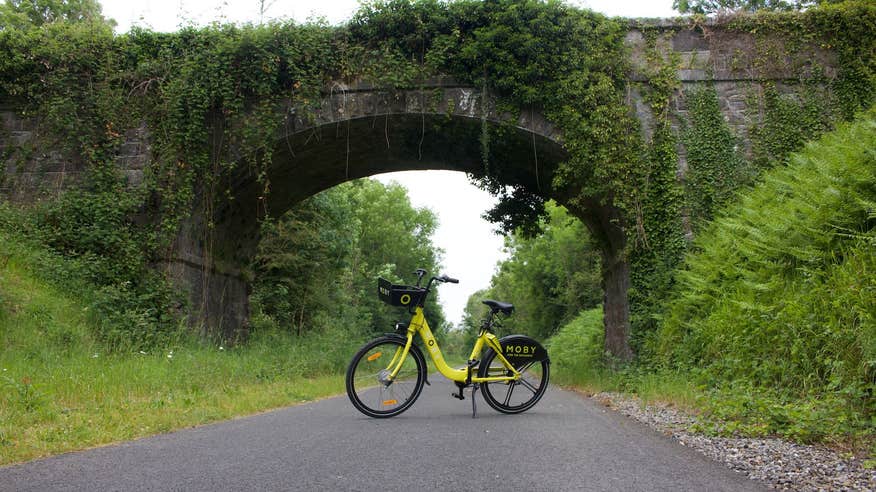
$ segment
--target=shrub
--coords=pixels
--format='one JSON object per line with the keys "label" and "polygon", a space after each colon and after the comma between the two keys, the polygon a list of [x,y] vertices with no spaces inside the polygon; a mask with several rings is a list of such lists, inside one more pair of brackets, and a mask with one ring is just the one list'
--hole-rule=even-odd
{"label": "shrub", "polygon": [[158,274],[152,274],[152,278],[148,279],[139,289],[135,289],[129,281],[105,286],[99,289],[91,306],[96,338],[104,342],[110,349],[120,351],[134,351],[147,350],[157,347],[167,346],[183,334],[181,321],[175,312],[181,302],[175,298],[169,286]]}
{"label": "shrub", "polygon": [[558,332],[548,340],[547,345],[555,375],[558,381],[566,383],[579,382],[599,371],[603,366],[604,329],[602,306],[596,308],[583,311],[574,319],[560,328]]}

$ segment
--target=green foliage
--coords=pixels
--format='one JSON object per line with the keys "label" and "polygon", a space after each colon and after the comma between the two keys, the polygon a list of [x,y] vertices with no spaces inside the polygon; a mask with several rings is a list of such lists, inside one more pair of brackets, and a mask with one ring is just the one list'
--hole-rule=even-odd
{"label": "green foliage", "polygon": [[[74,192],[63,197],[59,202],[49,203],[35,214],[15,210],[5,205],[0,208],[0,235],[19,238],[30,237],[27,248],[32,249],[34,257],[27,261],[34,274],[65,291],[79,292],[78,300],[83,304],[90,317],[91,336],[103,343],[107,350],[123,352],[136,352],[166,345],[180,337],[182,300],[165,279],[145,263],[142,253],[141,237],[132,234],[132,230],[112,204],[106,204],[104,208],[91,209],[96,201],[84,196],[87,192]],[[1,254],[21,254],[19,245],[15,243]],[[45,335],[50,339],[66,340],[70,335],[59,333]],[[91,214],[105,212],[105,216],[95,218]],[[64,215],[58,207],[66,207]]]}
{"label": "green foliage", "polygon": [[26,377],[19,381],[5,375],[0,378],[0,387],[3,388],[7,395],[6,399],[11,400],[11,404],[18,405],[26,412],[33,412],[45,403],[45,397],[34,386],[30,378]]}
{"label": "green foliage", "polygon": [[229,198],[232,191],[227,179],[234,169],[245,167],[255,175],[265,194],[271,189],[266,167],[271,160],[272,142],[291,104],[316,105],[325,80],[342,72],[338,53],[343,51],[332,31],[321,25],[298,26],[287,24],[254,27],[216,26],[198,30],[186,28],[173,36],[134,30],[127,40],[128,55],[138,63],[132,74],[136,82],[132,89],[150,109],[146,114],[150,128],[158,137],[155,145],[159,162],[151,170],[152,183],[160,193],[159,211],[167,222],[166,229],[172,234],[179,218],[190,213],[197,181],[204,189],[198,204],[208,218],[218,202]]}
{"label": "green foliage", "polygon": [[635,352],[643,336],[655,329],[654,313],[659,312],[672,281],[672,274],[679,262],[685,247],[681,222],[683,201],[682,190],[677,180],[678,160],[677,153],[678,139],[672,127],[670,116],[670,103],[680,84],[677,77],[679,62],[677,54],[671,51],[667,57],[661,50],[661,46],[665,49],[670,41],[666,32],[661,35],[655,30],[648,29],[644,32],[647,44],[646,56],[650,69],[648,75],[649,83],[641,88],[643,96],[655,120],[650,140],[646,142],[637,157],[641,162],[638,180],[632,189],[632,208],[627,214],[629,245],[627,249],[630,266],[630,287],[628,291],[630,307],[631,345]]}
{"label": "green foliage", "polygon": [[[754,171],[739,150],[740,142],[727,125],[720,111],[717,93],[714,88],[708,87],[687,91],[685,97],[689,111],[682,137],[686,152],[688,170],[685,175],[685,196],[692,229],[697,230],[712,220],[716,212],[729,202],[736,190],[752,182],[754,175]],[[769,135],[773,134],[767,128],[769,124],[753,129],[758,134]],[[768,111],[767,119],[774,119],[773,111]]]}
{"label": "green foliage", "polygon": [[299,335],[314,324],[314,319],[329,315],[339,320],[345,319],[344,313],[350,303],[350,297],[345,288],[351,279],[350,265],[358,245],[356,241],[361,224],[353,218],[351,198],[347,187],[338,187],[309,198],[289,211],[277,221],[265,221],[262,226],[262,239],[255,260],[255,283],[252,298],[255,308],[275,320],[277,324]]}
{"label": "green foliage", "polygon": [[168,282],[155,272],[147,272],[135,285],[126,281],[101,287],[95,294],[91,313],[96,338],[112,351],[135,352],[168,346],[182,335],[183,320],[178,308],[183,305],[179,294],[174,292]]}
{"label": "green foliage", "polygon": [[[318,26],[301,28],[288,45],[276,39],[285,59],[258,48],[271,30],[208,29],[167,35],[139,31],[116,39],[108,26],[85,23],[52,22],[38,29],[0,31],[0,49],[10,56],[0,56],[0,94],[21,103],[24,113],[40,114],[48,134],[69,136],[56,145],[83,162],[89,174],[83,189],[69,192],[41,211],[36,234],[61,253],[77,260],[76,265],[101,287],[95,311],[106,315],[97,325],[103,334],[99,337],[114,346],[133,349],[165,342],[178,326],[179,304],[150,265],[176,233],[180,218],[191,213],[196,173],[208,184],[202,205],[209,210],[219,192],[223,171],[235,167],[210,138],[222,138],[223,123],[214,118],[217,110],[228,116],[244,111],[248,98],[261,96],[260,106],[248,112],[236,131],[224,130],[230,145],[240,145],[249,163],[263,157],[264,136],[283,119],[264,117],[276,110],[258,112],[277,103],[279,91],[271,83],[298,88],[303,95],[321,86],[322,79],[311,66],[298,70],[295,64],[320,52],[324,38],[315,39],[327,30]],[[158,162],[146,171],[146,183],[135,189],[117,177],[114,158],[124,139],[117,129],[138,127],[144,119],[148,121]],[[246,63],[229,62],[235,56]]]}
{"label": "green foliage", "polygon": [[467,330],[476,334],[483,317],[479,303],[484,297],[514,303],[515,311],[513,316],[504,321],[503,333],[523,333],[539,338],[547,338],[582,309],[594,308],[601,300],[599,253],[590,240],[585,226],[562,207],[547,201],[546,208],[548,218],[540,224],[541,235],[530,237],[517,233],[507,238],[506,247],[510,254],[509,258],[501,263],[491,282],[491,288],[486,292],[479,292],[470,298],[464,319]]}
{"label": "green foliage", "polygon": [[[299,337],[262,328],[262,318],[252,320],[256,327],[249,344],[230,347],[204,343],[182,335],[174,336],[169,346],[132,352],[108,353],[105,343],[94,338],[101,316],[94,316],[88,299],[97,287],[80,278],[59,287],[45,280],[47,270],[63,269],[66,263],[73,263],[37,242],[23,239],[21,235],[0,230],[0,376],[0,465],[132,439],[264,411],[322,397],[343,393],[343,370],[362,339],[345,332],[328,330]],[[14,212],[0,204],[0,223],[8,222]]]}
{"label": "green foliage", "polygon": [[[36,307],[19,310],[4,283],[1,318],[27,323],[27,336],[6,336],[1,359],[15,353],[18,368],[59,357],[26,338],[47,338],[92,353],[92,341],[131,351],[174,342],[176,303],[145,270],[195,206],[209,222],[218,203],[232,198],[232,179],[246,172],[256,176],[264,194],[269,193],[273,137],[292,108],[303,113],[318,106],[326,81],[364,77],[381,88],[409,87],[438,74],[498,97],[499,108],[513,115],[535,106],[562,131],[568,158],[541,191],[563,197],[582,214],[604,204],[619,207],[630,247],[623,257],[631,262],[634,334],[637,339],[656,326],[675,280],[674,269],[685,247],[679,211],[684,203],[675,176],[677,139],[668,116],[679,60],[658,54],[659,37],[649,31],[647,57],[655,69],[642,89],[657,124],[645,143],[625,100],[629,67],[623,41],[629,24],[551,1],[507,0],[442,2],[390,0],[365,3],[349,25],[334,29],[323,25],[214,26],[165,34],[138,30],[116,37],[105,22],[65,22],[49,17],[27,19],[18,12],[0,27],[0,98],[17,106],[24,115],[39,115],[46,134],[64,136],[53,144],[90,171],[86,187],[43,209],[36,222],[0,219],[7,231],[41,237],[56,249],[40,272],[76,292],[97,292],[88,301],[92,324],[59,329],[54,311]],[[765,430],[805,438],[824,434],[820,418],[859,426],[873,415],[873,225],[872,122],[832,137],[789,170],[771,174],[762,189],[705,229],[666,314],[666,323],[651,347],[654,359],[698,374],[707,384],[739,379],[739,398],[730,398],[725,416],[747,415],[734,407],[753,391],[785,388],[750,405],[770,418]],[[362,182],[305,204],[280,221],[265,225],[267,240],[258,259],[260,309],[254,320],[256,358],[209,364],[221,386],[247,375],[275,383],[295,371],[319,375],[344,362],[360,333],[338,333],[327,327],[341,305],[343,325],[383,331],[402,314],[379,304],[372,289],[377,274],[404,281],[416,266],[437,271],[437,256],[426,238],[434,228],[427,214],[411,209],[400,191]],[[797,73],[805,89],[796,100],[768,86],[752,136],[757,171],[781,163],[807,139],[874,102],[874,56],[876,11],[871,2],[852,2],[781,14],[767,12],[731,18],[728,27],[751,33],[760,45],[772,34],[786,40],[785,51],[763,59],[784,59],[810,45],[838,55],[836,78],[821,67],[802,64]],[[515,302],[519,310],[505,328],[544,337],[598,300],[597,259],[581,228],[529,191],[511,188],[492,216],[506,229],[541,220],[548,232],[535,238],[524,228],[508,242],[515,256],[500,269],[492,296]],[[716,117],[713,95],[691,92],[691,118],[681,138],[689,152],[692,215],[699,223],[717,214],[747,171],[736,159],[731,132]],[[155,160],[141,189],[125,185],[113,172],[123,130],[147,125]],[[595,310],[573,322],[555,347],[562,361],[574,361],[574,350],[586,355],[569,371],[587,371],[600,356]],[[510,178],[490,158],[501,132],[484,125],[482,186],[497,193]],[[36,380],[29,389],[21,373],[13,378],[20,409],[47,383]],[[318,362],[308,353],[338,337],[348,343]],[[618,388],[646,387],[648,378],[632,370],[619,376]],[[93,3],[6,3],[0,13],[10,16],[9,5],[93,6]],[[790,404],[803,395],[826,406],[809,405],[805,416]],[[154,406],[178,408],[172,396],[149,399]],[[201,366],[176,374],[185,383],[200,374]],[[191,401],[201,393],[179,388],[180,399]],[[840,167],[840,162],[870,162],[853,168]],[[52,412],[52,405],[31,405],[38,412]],[[820,173],[814,161],[833,163]],[[309,334],[288,338],[291,329]]]}
{"label": "green foliage", "polygon": [[[795,64],[797,75],[803,84],[812,83],[807,94],[807,104],[828,103],[831,112],[838,112],[843,119],[849,120],[858,112],[869,108],[876,100],[876,58],[873,54],[876,49],[876,37],[871,35],[876,25],[876,7],[872,2],[850,0],[843,2],[824,2],[817,8],[813,8],[801,13],[784,13],[761,11],[753,15],[741,15],[733,17],[728,23],[728,27],[750,33],[761,42],[762,59]],[[837,59],[836,74],[827,81],[824,76],[825,69],[805,54],[805,50],[817,47],[836,53]],[[813,101],[811,90],[821,83],[829,87],[830,92],[817,95]],[[781,46],[762,42],[776,35],[782,39]],[[813,125],[812,121],[803,121],[807,125]]]}
{"label": "green foliage", "polygon": [[[354,17],[349,29],[354,40],[367,46],[383,46],[400,57],[421,63],[423,72],[452,75],[460,81],[501,97],[510,112],[536,106],[563,130],[566,147],[571,157],[557,172],[553,188],[583,190],[574,198],[579,201],[605,194],[610,190],[624,189],[636,172],[635,163],[629,160],[630,147],[635,145],[634,121],[624,105],[626,62],[623,23],[589,11],[575,9],[558,2],[541,2],[530,0],[465,1],[449,2],[392,0],[367,3]],[[521,189],[502,194],[506,180],[500,166],[490,165],[489,146],[490,135],[488,131],[483,139],[485,163],[484,175],[478,177],[482,187],[505,197],[492,215],[507,233],[520,226],[531,226],[543,215],[542,200]],[[619,192],[618,199],[623,200],[628,194]]]}
{"label": "green foliage", "polygon": [[772,391],[768,391],[746,382],[740,381],[722,388],[714,389],[699,397],[707,411],[702,416],[701,422],[692,429],[715,435],[730,436],[743,435],[761,437],[777,435],[794,441],[807,443],[842,439],[846,445],[855,443],[856,437],[865,440],[873,434],[872,424],[866,413],[860,413],[858,408],[849,405],[848,396],[840,393],[800,397],[796,395],[785,395]]}
{"label": "green foliage", "polygon": [[[677,164],[676,148],[678,141],[672,130],[668,106],[678,86],[677,75],[678,61],[657,48],[668,43],[657,31],[644,29],[649,82],[641,89],[655,119],[652,137],[642,152],[644,165],[637,179],[630,179],[627,188],[631,200],[625,204],[631,269],[630,303],[633,347],[657,327],[674,282],[675,269],[688,246],[684,235],[696,232],[732,199],[736,191],[749,184],[763,171],[784,163],[790,153],[800,149],[805,142],[832,128],[836,121],[868,106],[876,83],[873,67],[874,37],[861,31],[876,22],[876,8],[853,2],[844,5],[814,8],[804,13],[761,12],[756,15],[739,15],[730,20],[729,27],[752,33],[756,41],[759,58],[787,64],[799,74],[799,82],[792,92],[764,82],[761,93],[749,101],[752,123],[748,129],[752,154],[748,162],[736,138],[721,115],[716,92],[712,87],[687,91],[688,121],[682,121],[681,142],[686,150],[687,160],[683,197],[675,179]],[[840,58],[838,77],[831,79],[824,76],[824,68],[802,59],[813,46],[836,50]],[[686,214],[691,222],[684,228],[678,219]],[[773,41],[776,36],[782,40],[777,46]]]}
{"label": "green foliage", "polygon": [[[252,298],[256,309],[286,331],[297,333],[338,325],[352,326],[364,333],[390,332],[396,321],[407,320],[402,311],[380,302],[376,295],[376,278],[382,276],[400,283],[410,283],[415,268],[424,268],[434,275],[440,274],[440,251],[433,245],[431,237],[438,225],[435,215],[430,210],[412,208],[405,189],[397,184],[386,186],[377,181],[361,180],[336,187],[304,201],[275,222],[267,222],[263,229],[264,236],[255,263],[256,282]],[[437,335],[446,329],[444,316],[438,301],[437,292],[433,292],[426,305],[428,321]]]}
{"label": "green foliage", "polygon": [[[414,279],[413,272],[418,268],[424,268],[432,275],[440,275],[440,250],[432,242],[432,237],[438,226],[437,218],[431,210],[412,207],[405,188],[397,184],[386,186],[371,180],[361,180],[353,188],[353,214],[360,224],[358,243],[358,257],[354,258],[353,287],[358,294],[356,304],[370,313],[370,320],[365,320],[364,325],[377,332],[384,332],[398,322],[410,319],[404,310],[386,305],[375,296],[375,282],[379,275],[397,283],[412,284]],[[447,329],[443,312],[439,306],[437,292],[432,292],[426,304],[428,322],[437,336]]]}
{"label": "green foliage", "polygon": [[876,207],[876,113],[872,110],[853,124],[846,124],[792,157],[790,166],[771,171],[756,188],[743,194],[740,203],[730,208],[695,240],[697,252],[689,256],[664,323],[652,346],[656,359],[669,366],[690,368],[709,381],[742,381],[756,388],[768,388],[788,395],[835,398],[844,402],[844,408],[867,419],[876,413],[876,401],[873,397],[876,324],[873,314],[876,310],[874,211]]}
{"label": "green foliage", "polygon": [[106,20],[101,13],[101,5],[95,0],[6,0],[0,7],[0,29],[37,27],[47,23],[60,22],[93,22],[114,24],[114,22]]}
{"label": "green foliage", "polygon": [[370,334],[353,330],[339,324],[323,327],[298,336],[278,328],[274,320],[257,314],[253,320],[253,337],[246,345],[240,348],[239,353],[257,360],[248,362],[257,364],[258,369],[249,376],[259,381],[268,383],[304,377],[309,378],[338,375],[342,374],[349,362],[351,357],[370,336]]}
{"label": "green foliage", "polygon": [[752,152],[752,164],[761,169],[769,169],[777,164],[784,163],[790,154],[801,149],[806,142],[814,139],[826,131],[830,130],[834,119],[830,95],[813,85],[809,85],[799,94],[781,94],[772,86],[766,88],[762,100],[764,115],[762,123],[751,130]]}
{"label": "green foliage", "polygon": [[[678,88],[676,59],[659,60],[644,93],[659,123],[650,142],[643,142],[626,100],[629,65],[624,40],[629,24],[552,1],[518,0],[473,1],[393,0],[365,3],[348,25],[334,28],[321,24],[284,23],[259,26],[213,26],[167,34],[138,30],[116,37],[106,22],[63,22],[96,15],[90,2],[15,2],[6,6],[49,5],[52,11],[73,6],[90,15],[51,14],[41,26],[11,24],[0,30],[0,97],[18,106],[25,115],[39,115],[46,134],[64,136],[57,144],[78,164],[94,170],[89,194],[67,197],[83,220],[72,237],[60,227],[63,216],[46,214],[52,245],[96,268],[90,258],[107,261],[95,274],[105,285],[141,298],[135,272],[167,244],[194,206],[206,220],[209,235],[217,205],[233,198],[235,177],[247,172],[256,177],[263,197],[272,192],[269,172],[275,135],[292,109],[307,118],[319,104],[326,81],[364,77],[379,87],[410,87],[439,74],[495,96],[500,109],[512,115],[536,107],[561,130],[569,159],[556,170],[553,183],[539,183],[540,194],[562,196],[575,210],[586,214],[601,206],[617,207],[632,248],[623,255],[633,263],[634,332],[644,332],[654,326],[655,314],[672,282],[671,271],[685,246],[677,212],[683,203],[674,176],[676,136],[666,124],[671,92]],[[830,111],[845,117],[873,101],[873,5],[855,2],[789,14],[768,13],[731,19],[729,27],[762,36],[782,33],[796,49],[809,43],[838,53],[837,78],[830,80]],[[794,119],[779,95],[765,109],[769,131],[762,132],[758,155],[770,164],[798,144],[802,135],[831,126],[810,116],[822,114],[817,95],[804,101],[799,110],[807,116],[802,130],[787,124]],[[144,124],[149,128],[154,161],[138,190],[102,181],[112,174],[123,131]],[[506,192],[504,204],[492,216],[506,229],[544,217],[543,198],[519,187]],[[504,182],[517,182],[491,161],[490,150],[503,130],[484,126],[482,186],[498,193]],[[308,251],[285,267],[306,276],[305,260],[321,261],[332,249]],[[350,265],[354,283],[386,269],[373,262],[366,271]],[[212,241],[205,237],[207,261],[222,261],[235,252],[211,250]],[[297,290],[287,276],[273,297],[293,296]],[[703,197],[705,208],[715,208],[728,187],[715,186],[716,198]],[[554,314],[532,321],[545,328],[568,316]],[[648,58],[658,60],[657,38],[651,33]],[[304,312],[321,310],[312,297]],[[134,220],[141,213],[157,218],[151,221]],[[262,207],[254,215],[254,220],[271,212]],[[700,181],[707,184],[719,177],[711,174]],[[382,316],[373,323],[383,325],[391,316]],[[408,266],[397,265],[397,272],[407,274]],[[801,69],[801,80],[814,78]],[[114,195],[119,208],[109,210]]]}
{"label": "green foliage", "polygon": [[768,10],[783,11],[798,10],[820,4],[833,3],[839,3],[844,0],[796,0],[792,1],[782,0],[673,0],[673,8],[683,14],[689,13],[694,14],[710,14],[722,12],[728,12]]}
{"label": "green foliage", "polygon": [[557,381],[565,384],[585,382],[590,377],[601,372],[604,368],[604,333],[602,311],[601,307],[581,311],[579,315],[561,327],[547,342],[547,348],[551,357],[553,373]]}
{"label": "green foliage", "polygon": [[36,225],[42,240],[55,250],[69,257],[81,259],[92,281],[98,284],[105,284],[117,281],[135,281],[148,270],[149,253],[154,249],[149,233],[137,228],[134,222],[140,203],[139,197],[134,193],[127,193],[123,182],[117,181],[104,189],[72,190],[64,194],[56,201],[48,203],[37,210]]}

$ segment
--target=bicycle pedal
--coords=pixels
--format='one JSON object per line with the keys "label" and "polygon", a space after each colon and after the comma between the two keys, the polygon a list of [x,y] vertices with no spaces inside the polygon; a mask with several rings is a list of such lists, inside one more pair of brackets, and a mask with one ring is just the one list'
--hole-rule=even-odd
{"label": "bicycle pedal", "polygon": [[451,393],[451,396],[460,400],[464,400],[465,399],[464,395],[455,393]]}

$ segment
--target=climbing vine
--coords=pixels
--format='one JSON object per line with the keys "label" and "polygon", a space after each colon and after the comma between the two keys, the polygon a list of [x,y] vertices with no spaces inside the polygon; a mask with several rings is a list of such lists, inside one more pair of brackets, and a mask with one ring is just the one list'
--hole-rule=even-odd
{"label": "climbing vine", "polygon": [[752,182],[755,171],[740,151],[740,140],[731,130],[724,119],[720,110],[717,92],[713,87],[699,87],[688,91],[684,95],[688,109],[688,118],[682,121],[683,126],[682,141],[686,150],[687,171],[684,178],[687,215],[691,223],[691,229],[696,230],[713,219],[715,212],[728,202],[736,189]]}
{"label": "climbing vine", "polygon": [[655,328],[653,313],[657,312],[672,282],[672,273],[681,259],[685,247],[681,225],[683,197],[677,177],[678,167],[678,137],[673,126],[673,100],[680,88],[677,72],[680,65],[679,56],[669,46],[674,31],[644,27],[645,58],[648,71],[645,75],[649,82],[640,84],[638,88],[653,120],[650,132],[643,140],[641,189],[636,189],[635,229],[630,231],[631,286],[630,291],[631,323],[634,328],[631,343],[637,350],[643,336]]}
{"label": "climbing vine", "polygon": [[834,109],[835,105],[828,93],[810,82],[806,82],[802,90],[794,94],[782,94],[774,84],[765,84],[757,105],[764,115],[760,124],[751,128],[750,133],[752,145],[752,163],[756,170],[764,170],[784,162],[791,152],[799,150],[805,143],[831,129],[836,120]]}

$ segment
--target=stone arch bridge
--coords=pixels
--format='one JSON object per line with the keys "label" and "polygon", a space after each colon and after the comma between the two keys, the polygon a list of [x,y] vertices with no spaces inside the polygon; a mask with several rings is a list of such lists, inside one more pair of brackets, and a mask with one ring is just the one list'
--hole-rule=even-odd
{"label": "stone arch bridge", "polygon": [[[483,125],[511,127],[489,143],[489,163],[496,166],[501,182],[567,204],[566,192],[551,187],[554,170],[567,157],[561,133],[534,108],[523,108],[518,118],[498,112],[490,95],[441,79],[423,82],[418,89],[388,91],[361,83],[353,85],[335,82],[326,86],[315,118],[305,118],[293,107],[285,115],[281,131],[274,137],[272,160],[267,170],[272,188],[266,199],[254,175],[243,170],[229,179],[235,198],[218,206],[210,217],[196,211],[185,221],[162,265],[178,286],[188,291],[194,310],[190,317],[211,332],[230,339],[245,334],[248,318],[248,282],[244,273],[258,243],[258,219],[267,209],[275,217],[304,198],[348,180],[392,171],[442,169],[481,174],[484,168],[481,140]],[[776,60],[764,60],[753,36],[716,26],[707,33],[657,21],[649,26],[666,32],[657,42],[664,55],[675,54],[679,87],[671,104],[672,119],[678,123],[686,111],[683,89],[708,83],[716,89],[724,117],[744,143],[751,116],[750,97],[766,81],[792,93],[802,66],[778,55]],[[23,120],[9,107],[2,114],[1,148],[6,159],[0,194],[16,202],[54,196],[60,189],[75,185],[82,170],[76,160],[45,147],[27,159],[15,158],[15,147],[41,140],[35,120]],[[596,197],[582,209],[573,209],[601,242],[603,253],[607,348],[625,346],[629,325],[629,269],[623,257],[626,236],[620,225],[618,209],[600,203]],[[642,124],[647,139],[654,120],[638,90],[649,82],[642,27],[632,22],[627,38],[635,70],[629,74],[628,103]],[[137,183],[151,160],[148,128],[130,129],[117,161],[132,183]],[[836,64],[833,53],[814,46],[801,58],[826,68],[829,75]],[[686,170],[683,147],[679,149],[679,179]]]}
{"label": "stone arch bridge", "polygon": [[[559,132],[535,110],[525,111],[512,122],[507,115],[497,114],[490,99],[474,89],[457,85],[450,81],[427,81],[419,89],[386,91],[368,86],[334,83],[328,88],[315,115],[291,108],[273,142],[272,159],[266,173],[270,182],[270,193],[264,194],[264,186],[246,169],[229,179],[235,198],[218,205],[211,218],[194,215],[184,224],[165,265],[175,279],[191,292],[207,322],[212,326],[235,327],[245,326],[247,311],[245,302],[247,284],[243,279],[243,270],[250,262],[258,244],[259,219],[267,212],[276,217],[301,200],[349,180],[393,171],[438,169],[482,174],[484,167],[481,140],[483,125],[510,124],[513,129],[491,143],[489,162],[498,167],[503,182],[548,197],[562,198],[553,193],[550,186],[556,164],[566,158]],[[214,223],[211,234],[206,233],[206,220]],[[448,190],[448,199],[452,199],[452,190]]]}

